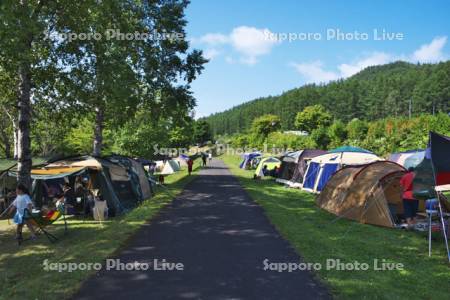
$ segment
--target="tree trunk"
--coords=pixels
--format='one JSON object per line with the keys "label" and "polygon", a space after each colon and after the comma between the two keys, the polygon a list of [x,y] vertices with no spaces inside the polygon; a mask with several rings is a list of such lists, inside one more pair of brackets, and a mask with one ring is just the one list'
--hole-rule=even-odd
{"label": "tree trunk", "polygon": [[27,64],[23,64],[19,69],[19,89],[18,106],[19,112],[17,134],[17,144],[18,172],[18,182],[24,184],[26,187],[31,188],[31,169],[32,165],[31,148],[30,133],[31,111],[31,103],[30,99],[31,91],[31,78],[29,66]]}
{"label": "tree trunk", "polygon": [[104,112],[103,108],[99,106],[95,108],[96,114],[94,132],[93,152],[93,156],[100,156],[101,154],[103,143],[103,138],[104,118]]}
{"label": "tree trunk", "polygon": [[13,137],[14,151],[13,158],[14,160],[18,160],[18,154],[19,150],[18,143],[18,131],[16,123],[14,121],[13,126]]}

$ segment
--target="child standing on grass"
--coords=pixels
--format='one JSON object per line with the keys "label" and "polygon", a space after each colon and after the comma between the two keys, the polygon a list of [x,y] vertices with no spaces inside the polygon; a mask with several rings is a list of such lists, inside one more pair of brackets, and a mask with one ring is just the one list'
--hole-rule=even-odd
{"label": "child standing on grass", "polygon": [[29,229],[31,233],[31,239],[36,239],[35,231],[30,221],[30,214],[32,210],[32,202],[27,188],[23,184],[19,184],[16,189],[17,196],[11,206],[10,211],[11,213],[15,208],[16,212],[13,219],[13,220],[17,225],[16,237],[19,243],[23,240],[22,233],[23,225],[26,224]]}

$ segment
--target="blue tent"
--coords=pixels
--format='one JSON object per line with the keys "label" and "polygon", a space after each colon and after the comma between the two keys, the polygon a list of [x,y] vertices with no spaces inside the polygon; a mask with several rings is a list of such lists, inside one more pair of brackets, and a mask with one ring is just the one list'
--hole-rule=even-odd
{"label": "blue tent", "polygon": [[329,151],[331,153],[349,152],[366,153],[372,154],[374,153],[365,149],[353,146],[342,146],[340,147],[339,147]]}

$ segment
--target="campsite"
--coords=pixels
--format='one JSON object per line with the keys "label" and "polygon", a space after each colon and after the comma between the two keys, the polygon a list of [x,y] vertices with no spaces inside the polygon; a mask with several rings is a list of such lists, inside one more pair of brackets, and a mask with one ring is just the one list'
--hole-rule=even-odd
{"label": "campsite", "polygon": [[22,300],[159,299],[408,299],[450,299],[450,4],[447,0],[375,1],[326,1],[284,0],[250,1],[228,0],[88,1],[0,0],[0,299]]}

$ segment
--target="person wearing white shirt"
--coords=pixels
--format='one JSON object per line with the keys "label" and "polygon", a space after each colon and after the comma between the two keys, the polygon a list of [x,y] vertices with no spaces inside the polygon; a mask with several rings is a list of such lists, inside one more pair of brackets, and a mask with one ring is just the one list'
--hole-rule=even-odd
{"label": "person wearing white shirt", "polygon": [[31,239],[36,239],[35,231],[31,222],[30,221],[30,216],[32,209],[32,202],[27,188],[23,185],[19,184],[16,189],[17,196],[13,202],[11,206],[10,211],[11,212],[15,209],[16,212],[14,216],[13,220],[17,225],[16,237],[19,241],[23,240],[22,233],[23,225],[26,224],[29,229],[31,233]]}

